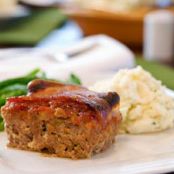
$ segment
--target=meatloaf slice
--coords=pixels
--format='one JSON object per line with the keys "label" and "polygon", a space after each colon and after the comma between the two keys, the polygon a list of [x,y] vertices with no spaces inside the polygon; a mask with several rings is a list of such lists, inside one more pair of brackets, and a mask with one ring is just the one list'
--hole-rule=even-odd
{"label": "meatloaf slice", "polygon": [[24,96],[9,98],[6,104],[2,109],[2,115],[5,121],[5,125],[8,136],[9,142],[8,146],[21,149],[47,153],[60,157],[64,157],[76,159],[83,158],[87,158],[106,149],[107,147],[113,143],[116,135],[118,126],[121,120],[120,114],[118,110],[119,104],[119,97],[115,92],[105,93],[96,93],[79,86],[71,85],[67,85],[50,81],[36,80],[30,83],[28,87],[29,92],[28,96]]}

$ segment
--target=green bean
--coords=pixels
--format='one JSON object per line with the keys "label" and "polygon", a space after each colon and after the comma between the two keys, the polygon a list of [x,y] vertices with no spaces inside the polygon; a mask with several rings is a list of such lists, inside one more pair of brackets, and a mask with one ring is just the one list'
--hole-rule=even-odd
{"label": "green bean", "polygon": [[13,91],[11,91],[5,94],[1,95],[1,98],[5,98],[6,99],[10,97],[23,95],[27,93],[27,91],[17,90]]}
{"label": "green bean", "polygon": [[81,85],[81,80],[74,74],[70,74],[70,75],[67,81],[66,82],[70,84],[74,84]]}
{"label": "green bean", "polygon": [[8,93],[12,91],[19,90],[23,91],[27,91],[27,87],[28,86],[19,84],[15,84],[10,86],[4,87],[4,88],[0,90],[0,96],[4,94]]}
{"label": "green bean", "polygon": [[0,132],[4,130],[4,124],[3,119],[0,114]]}
{"label": "green bean", "polygon": [[8,86],[4,88],[1,90],[0,91],[0,107],[4,105],[7,98],[14,96],[16,96],[23,95],[27,93],[27,89],[26,85],[20,85],[16,84],[14,85]]}
{"label": "green bean", "polygon": [[0,123],[0,132],[4,130],[4,122],[2,120]]}
{"label": "green bean", "polygon": [[37,76],[39,78],[46,79],[46,73],[40,69],[38,68],[36,69],[35,69],[26,75],[27,76],[33,76],[33,77]]}
{"label": "green bean", "polygon": [[39,68],[37,68],[33,70],[27,74],[25,75],[28,76],[34,76],[41,71]]}
{"label": "green bean", "polygon": [[3,120],[2,116],[0,114],[0,122],[4,121]]}
{"label": "green bean", "polygon": [[21,84],[26,85],[31,81],[37,78],[41,78],[45,79],[46,78],[45,73],[38,69],[35,69],[35,70],[31,72],[25,76],[20,77],[16,78],[14,78],[6,80],[0,82],[0,90],[4,88],[5,87],[15,84]]}
{"label": "green bean", "polygon": [[0,107],[4,105],[6,101],[6,99],[1,97],[0,98]]}
{"label": "green bean", "polygon": [[16,78],[7,80],[0,82],[0,89],[4,88],[5,87],[16,83],[25,84],[26,84],[30,81],[34,79],[33,77],[19,77],[21,78]]}

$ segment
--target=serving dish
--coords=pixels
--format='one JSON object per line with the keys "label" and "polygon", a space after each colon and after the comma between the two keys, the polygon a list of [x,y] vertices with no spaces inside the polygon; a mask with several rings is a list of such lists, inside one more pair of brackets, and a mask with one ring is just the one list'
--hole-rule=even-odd
{"label": "serving dish", "polygon": [[[127,11],[119,12],[109,12],[97,10],[83,9],[78,8],[66,7],[65,9],[64,7],[64,12],[73,20],[77,22],[78,24],[82,29],[85,35],[89,35],[100,34],[104,33],[113,37],[124,43],[130,47],[134,49],[137,48],[141,48],[143,41],[143,21],[146,14],[152,11],[157,10],[158,10],[158,8],[152,7],[141,7]],[[170,10],[173,11],[173,7],[170,8]]]}
{"label": "serving dish", "polygon": [[119,12],[115,14],[103,12],[101,11],[90,10],[84,9],[86,10],[80,9],[66,9],[66,13],[71,19],[75,20],[82,29],[85,35],[91,35],[104,33],[111,36],[128,45],[132,45],[137,46],[141,45],[143,39],[142,35],[143,29],[143,18],[144,14],[148,12],[151,9],[142,9],[138,11],[133,13],[127,12],[128,13],[123,13]]}

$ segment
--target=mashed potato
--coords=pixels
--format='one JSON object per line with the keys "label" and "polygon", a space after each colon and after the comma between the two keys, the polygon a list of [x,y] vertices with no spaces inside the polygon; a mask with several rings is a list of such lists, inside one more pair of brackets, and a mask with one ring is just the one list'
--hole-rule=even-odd
{"label": "mashed potato", "polygon": [[125,133],[130,133],[134,134],[155,132],[164,130],[168,128],[172,128],[174,124],[174,101],[171,97],[167,96],[165,91],[165,87],[161,85],[161,82],[152,77],[152,75],[144,70],[140,67],[130,70],[122,70],[117,73],[113,78],[109,80],[96,83],[95,85],[91,87],[92,90],[100,92],[112,91],[116,91],[121,97],[120,110],[124,119],[120,128],[120,132]]}

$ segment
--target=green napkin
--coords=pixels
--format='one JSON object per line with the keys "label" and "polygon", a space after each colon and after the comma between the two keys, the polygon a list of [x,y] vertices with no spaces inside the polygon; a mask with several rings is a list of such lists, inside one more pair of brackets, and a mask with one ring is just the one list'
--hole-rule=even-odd
{"label": "green napkin", "polygon": [[145,60],[141,58],[137,58],[136,60],[137,64],[142,66],[145,70],[149,71],[156,79],[161,80],[164,85],[169,88],[173,90],[174,90],[174,71],[173,69],[168,67],[169,66],[162,65],[156,62],[150,62]]}
{"label": "green napkin", "polygon": [[56,8],[48,8],[44,9],[38,9],[32,10],[31,14],[29,16],[12,20],[7,21],[0,23],[0,44],[3,45],[21,45],[25,46],[30,45],[35,45],[51,31],[57,27],[61,26],[61,25],[66,19],[65,15],[64,15]]}

